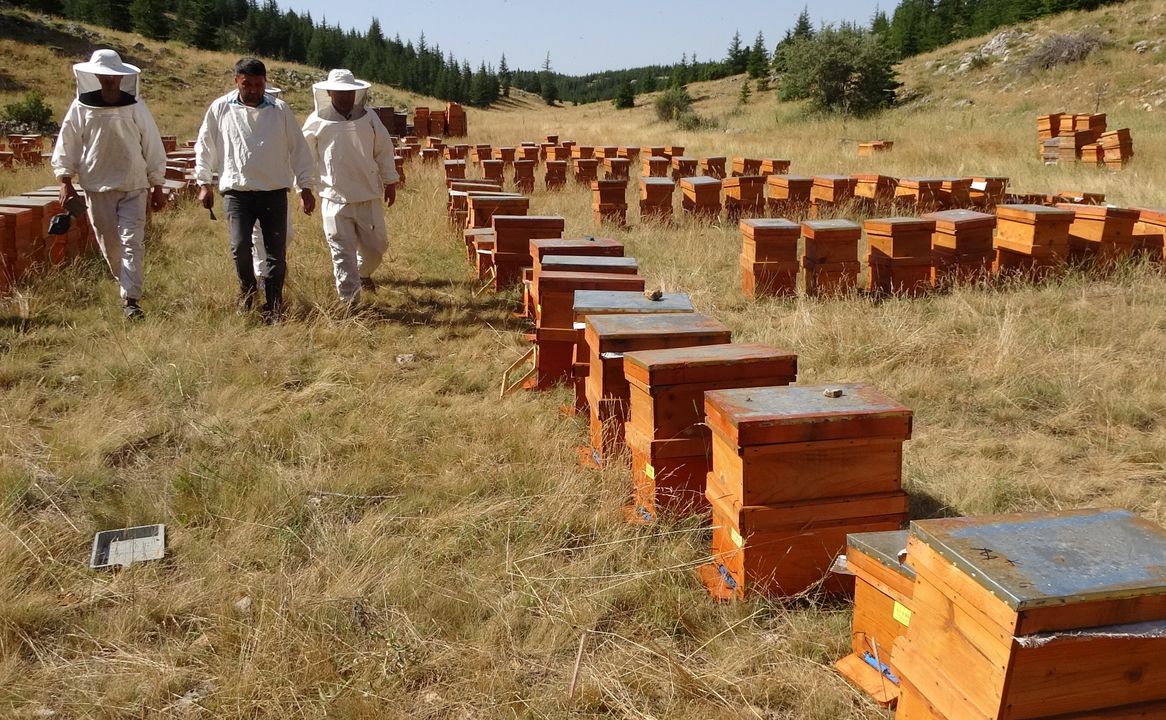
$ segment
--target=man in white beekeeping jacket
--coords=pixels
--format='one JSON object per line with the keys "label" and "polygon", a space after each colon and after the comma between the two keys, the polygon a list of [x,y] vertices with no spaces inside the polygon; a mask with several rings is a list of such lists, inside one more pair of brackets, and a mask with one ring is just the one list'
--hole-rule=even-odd
{"label": "man in white beekeeping jacket", "polygon": [[396,197],[396,185],[399,179],[394,160],[395,151],[389,133],[375,113],[366,110],[365,104],[369,83],[355,79],[349,70],[333,69],[326,81],[314,84],[315,110],[303,125],[303,133],[316,163],[321,180],[322,226],[332,255],[338,295],[342,301],[353,305],[359,302],[362,290],[375,291],[372,274],[380,264],[389,244],[381,201],[392,207]]}
{"label": "man in white beekeeping jacket", "polygon": [[[264,288],[264,280],[267,275],[266,253],[261,229],[259,223],[256,223],[252,236],[253,266],[259,289]],[[288,215],[285,245],[289,248],[293,239],[292,210],[292,204],[288,202]],[[265,93],[272,98],[279,98],[282,93],[282,89],[266,84]]]}
{"label": "man in white beekeeping jacket", "polygon": [[78,195],[73,178],[85,192],[95,237],[114,278],[119,282],[124,315],[131,320],[145,316],[140,305],[143,282],[143,245],[148,201],[158,211],[166,202],[163,189],[166,156],[158,128],[145,103],[138,97],[140,68],[124,63],[114,50],[104,49],[94,52],[88,62],[73,65],[78,94],[64,116],[51,162],[55,175],[61,183],[60,198],[62,205]]}
{"label": "man in white beekeeping jacket", "polygon": [[303,212],[310,215],[315,210],[315,198],[312,192],[318,181],[312,159],[291,109],[282,100],[266,95],[266,67],[255,58],[243,58],[235,64],[235,90],[213,101],[204,118],[195,146],[196,178],[200,186],[199,199],[204,208],[213,209],[214,196],[211,184],[215,173],[219,173],[219,190],[223,196],[232,257],[240,285],[240,310],[250,310],[258,290],[252,255],[252,234],[255,224],[259,222],[266,252],[267,276],[264,283],[265,302],[262,311],[264,322],[275,323],[283,316],[283,288],[286,275],[286,246],[288,193],[293,184],[299,187]]}

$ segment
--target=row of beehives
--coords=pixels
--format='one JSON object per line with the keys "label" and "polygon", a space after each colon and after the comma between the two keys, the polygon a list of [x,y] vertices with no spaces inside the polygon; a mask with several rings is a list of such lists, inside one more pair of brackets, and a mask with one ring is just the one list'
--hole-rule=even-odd
{"label": "row of beehives", "polygon": [[[868,385],[797,386],[797,356],[773,346],[732,344],[729,330],[714,318],[696,313],[686,293],[647,293],[636,261],[623,255],[622,242],[604,238],[563,238],[563,218],[526,215],[530,198],[500,194],[500,187],[450,180],[450,213],[465,212],[467,251],[479,274],[499,289],[522,281],[525,313],[534,319],[531,351],[508,371],[502,390],[546,388],[565,381],[575,388],[574,412],[587,412],[590,443],[579,455],[584,464],[630,463],[631,491],[625,514],[630,522],[652,522],[664,514],[706,513],[712,520],[711,560],[697,574],[710,593],[725,600],[754,592],[787,597],[815,588],[854,593],[853,648],[838,668],[877,701],[888,705],[901,696],[899,719],[1150,717],[1166,711],[1166,688],[1155,660],[1166,659],[1166,586],[1162,564],[1166,533],[1122,510],[915,521],[909,534],[898,529],[907,519],[907,496],[902,490],[902,447],[912,430],[912,412]],[[848,568],[832,575],[828,569],[847,545]]]}

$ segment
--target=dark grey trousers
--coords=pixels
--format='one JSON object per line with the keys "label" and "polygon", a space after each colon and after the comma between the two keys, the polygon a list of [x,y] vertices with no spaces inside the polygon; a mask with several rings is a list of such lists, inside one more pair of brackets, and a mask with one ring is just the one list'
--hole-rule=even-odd
{"label": "dark grey trousers", "polygon": [[240,284],[240,291],[246,298],[257,294],[257,280],[254,274],[252,236],[254,225],[258,222],[263,238],[264,249],[267,255],[268,273],[264,283],[266,312],[280,313],[283,302],[283,287],[286,275],[286,254],[288,189],[268,191],[250,191],[228,190],[223,193],[231,252]]}

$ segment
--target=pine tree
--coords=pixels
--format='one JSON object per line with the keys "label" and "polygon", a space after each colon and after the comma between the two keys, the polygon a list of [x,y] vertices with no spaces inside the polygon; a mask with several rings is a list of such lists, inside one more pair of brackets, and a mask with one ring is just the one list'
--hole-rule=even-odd
{"label": "pine tree", "polygon": [[762,33],[758,32],[754,43],[748,54],[747,69],[750,78],[757,79],[762,77],[768,73],[768,67],[770,63],[770,59],[765,45],[765,41]]}
{"label": "pine tree", "polygon": [[737,101],[739,106],[743,106],[748,104],[751,94],[750,82],[747,78],[742,84]]}
{"label": "pine tree", "polygon": [[501,86],[501,96],[509,98],[512,80],[512,74],[507,64],[504,52],[501,57],[498,69],[498,75]]}
{"label": "pine tree", "polygon": [[166,14],[167,4],[166,0],[134,0],[128,5],[133,31],[155,40],[166,40],[169,36],[169,20]]}
{"label": "pine tree", "polygon": [[885,12],[877,8],[871,19],[870,28],[871,32],[885,37],[889,34],[890,26],[890,22]]}
{"label": "pine tree", "polygon": [[615,108],[620,109],[627,109],[635,107],[635,91],[629,79],[624,79],[619,88],[613,102]]}
{"label": "pine tree", "polygon": [[749,58],[749,51],[742,46],[740,35],[739,31],[736,31],[729,46],[726,60],[726,64],[729,68],[732,74],[738,74],[746,71]]}
{"label": "pine tree", "polygon": [[814,38],[815,34],[808,10],[808,6],[804,6],[802,11],[799,15],[791,34],[792,38],[809,40]]}
{"label": "pine tree", "polygon": [[194,0],[193,13],[193,23],[190,29],[188,39],[189,43],[198,49],[211,50],[218,49],[219,44],[218,37],[218,27],[213,0]]}
{"label": "pine tree", "polygon": [[544,102],[549,106],[554,106],[559,99],[559,90],[555,79],[552,72],[550,56],[548,51],[543,65],[540,80],[540,95]]}

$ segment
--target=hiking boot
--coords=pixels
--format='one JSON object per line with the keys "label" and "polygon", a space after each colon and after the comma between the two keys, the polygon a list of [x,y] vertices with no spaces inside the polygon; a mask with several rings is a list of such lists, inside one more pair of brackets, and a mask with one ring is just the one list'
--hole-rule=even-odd
{"label": "hiking boot", "polygon": [[123,310],[124,316],[130,320],[138,320],[144,318],[144,312],[140,306],[137,299],[128,298],[124,301]]}
{"label": "hiking boot", "polygon": [[377,283],[370,277],[360,277],[360,284],[362,292],[375,293],[377,290]]}

